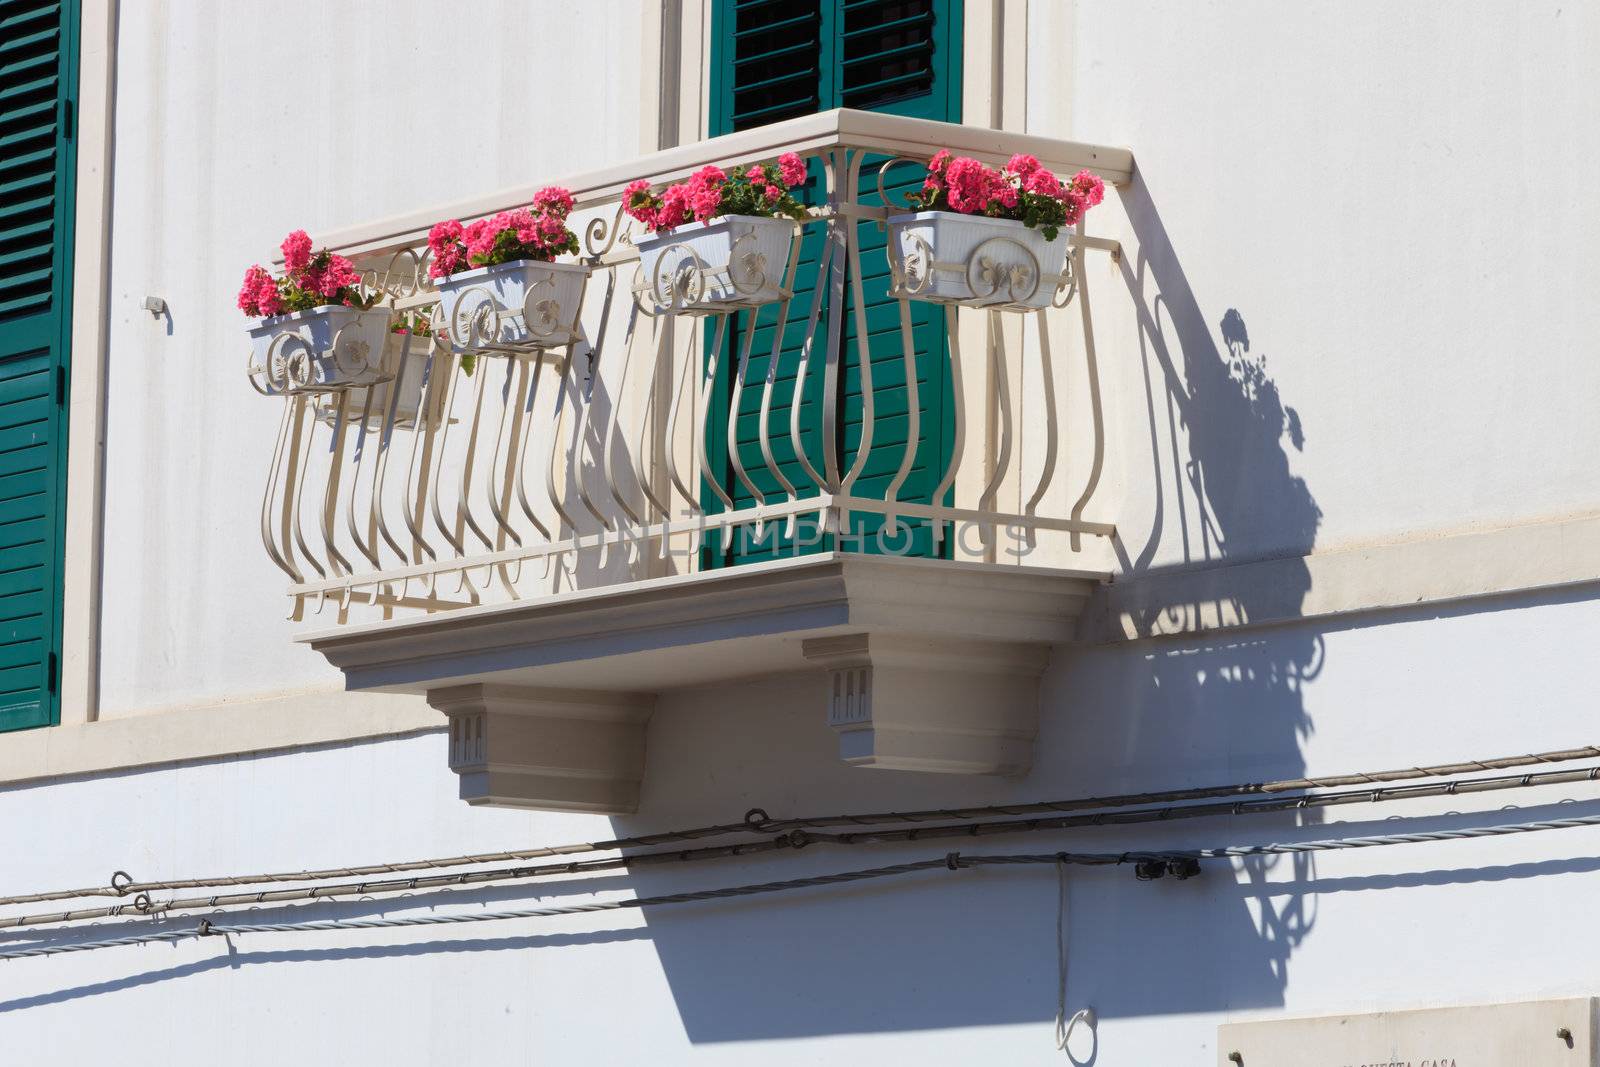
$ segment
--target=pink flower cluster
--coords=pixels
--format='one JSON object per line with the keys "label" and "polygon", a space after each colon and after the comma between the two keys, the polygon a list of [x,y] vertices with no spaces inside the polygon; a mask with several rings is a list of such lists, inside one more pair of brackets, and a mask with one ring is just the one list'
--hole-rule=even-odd
{"label": "pink flower cluster", "polygon": [[312,243],[308,234],[302,230],[295,230],[287,236],[281,246],[286,269],[291,272],[304,270],[309,264],[312,257]]}
{"label": "pink flower cluster", "polygon": [[282,314],[285,310],[285,304],[279,292],[277,282],[264,266],[254,265],[247,269],[237,300],[237,305],[247,316],[264,317]]}
{"label": "pink flower cluster", "polygon": [[911,198],[918,207],[1025,220],[1028,224],[1051,227],[1076,224],[1085,212],[1103,201],[1104,182],[1088,170],[1082,170],[1065,184],[1031,155],[1015,154],[1001,170],[993,169],[970,157],[955,157],[943,149],[932,158],[922,190]]}
{"label": "pink flower cluster", "polygon": [[574,206],[574,198],[568,189],[552,186],[536,191],[530,208],[518,208],[464,225],[456,220],[443,221],[430,228],[428,243],[432,256],[429,272],[432,278],[448,277],[461,270],[510,262],[516,259],[553,260],[558,254],[576,250],[576,238],[565,222]]}
{"label": "pink flower cluster", "polygon": [[329,254],[310,261],[296,282],[303,288],[326,298],[331,302],[339,302],[342,290],[359,285],[360,276],[349,259],[337,254]]}
{"label": "pink flower cluster", "polygon": [[296,230],[287,236],[281,246],[286,270],[283,279],[275,279],[265,267],[255,264],[247,270],[237,298],[237,305],[246,315],[265,317],[327,305],[352,304],[359,298],[360,277],[349,258],[325,251],[313,253],[311,239],[304,230]]}
{"label": "pink flower cluster", "polygon": [[623,190],[628,213],[655,230],[669,229],[693,219],[697,221],[706,221],[719,213],[722,199],[722,186],[728,176],[719,168],[709,165],[700,169],[686,181],[669,186],[657,198],[651,195],[649,181],[642,179],[632,182]]}
{"label": "pink flower cluster", "polygon": [[784,153],[774,163],[737,167],[730,173],[712,165],[704,166],[685,181],[668,186],[659,194],[653,194],[649,180],[638,179],[624,189],[623,200],[626,212],[655,232],[665,231],[691,221],[708,221],[722,214],[737,213],[773,213],[779,210],[789,189],[806,179],[806,164],[794,153]]}
{"label": "pink flower cluster", "polygon": [[1002,174],[969,157],[959,157],[949,163],[943,174],[948,202],[952,210],[963,213],[980,213],[986,211],[992,201],[1010,209],[1018,204],[1018,188]]}

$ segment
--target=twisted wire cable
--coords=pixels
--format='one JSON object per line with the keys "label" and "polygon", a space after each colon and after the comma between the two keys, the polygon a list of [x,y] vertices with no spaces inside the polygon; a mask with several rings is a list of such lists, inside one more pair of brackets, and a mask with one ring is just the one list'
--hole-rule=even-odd
{"label": "twisted wire cable", "polygon": [[1285,796],[1265,796],[1227,802],[1167,806],[1049,817],[958,823],[830,834],[796,829],[763,841],[648,852],[539,865],[456,872],[451,874],[199,896],[156,901],[141,890],[130,903],[19,916],[0,919],[0,930],[137,914],[147,916],[178,911],[313,900],[352,895],[365,896],[636,868],[647,864],[689,862],[803,848],[811,844],[856,845],[1161,822],[1222,815],[1237,816],[1516,789],[1555,784],[1600,780],[1600,765],[1525,774]]}
{"label": "twisted wire cable", "polygon": [[1543,765],[1600,757],[1600,746],[1585,747],[1396,769],[1013,804],[771,819],[762,808],[752,809],[742,821],[580,843],[333,868],[136,882],[119,870],[108,885],[0,897],[0,906],[100,897],[119,897],[159,891],[354,878],[646,847],[742,833],[925,822],[935,820],[975,820],[990,816],[1018,816],[1278,793],[1365,784],[1375,785],[1466,773]]}
{"label": "twisted wire cable", "polygon": [[951,871],[981,866],[1069,865],[1102,866],[1180,859],[1219,859],[1271,854],[1293,854],[1496,837],[1553,830],[1600,826],[1600,814],[1555,820],[1349,838],[1194,849],[1145,850],[1121,852],[964,855],[955,851],[939,858],[769,882],[579,904],[493,912],[272,923],[232,923],[203,918],[193,930],[167,930],[93,941],[38,945],[0,952],[0,961],[157,942],[173,942],[192,937],[398,928],[552,917],[692,903],[776,893],[900,876],[944,867]]}

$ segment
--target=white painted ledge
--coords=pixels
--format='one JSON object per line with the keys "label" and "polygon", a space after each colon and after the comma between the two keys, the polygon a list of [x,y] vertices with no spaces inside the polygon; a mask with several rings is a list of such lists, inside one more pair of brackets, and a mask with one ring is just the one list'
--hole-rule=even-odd
{"label": "white painted ledge", "polygon": [[437,730],[445,725],[440,715],[417,697],[320,691],[251,701],[157,711],[77,724],[0,734],[0,786],[80,775],[164,765]]}
{"label": "white painted ledge", "polygon": [[1077,640],[1097,644],[1255,628],[1600,583],[1600,516],[1586,516],[1317,553],[1305,556],[1228,565],[1220,561],[1168,571],[1118,577],[1098,591],[1080,619]]}

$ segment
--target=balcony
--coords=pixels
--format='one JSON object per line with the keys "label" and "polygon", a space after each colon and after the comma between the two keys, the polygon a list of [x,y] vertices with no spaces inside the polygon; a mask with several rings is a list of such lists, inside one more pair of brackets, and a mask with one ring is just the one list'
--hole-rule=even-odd
{"label": "balcony", "polygon": [[[634,810],[644,766],[644,725],[660,691],[789,673],[815,674],[844,760],[864,766],[966,774],[1025,774],[1037,725],[1037,683],[1053,645],[1070,640],[1080,606],[1105,573],[1112,524],[1092,515],[1105,446],[1086,262],[1118,248],[1077,228],[1045,311],[1005,302],[986,310],[917,298],[914,264],[886,255],[884,229],[896,195],[940,148],[998,163],[1026,151],[1055,171],[1093,170],[1112,185],[1130,179],[1130,152],[844,109],[652,154],[611,170],[569,178],[589,281],[577,319],[530,341],[500,344],[469,315],[447,316],[427,279],[425,230],[440,217],[472,218],[527,203],[531,188],[326,236],[324,243],[352,257],[395,310],[431,317],[435,336],[392,335],[377,372],[354,385],[324,390],[288,366],[252,361],[251,381],[284,406],[259,518],[267,554],[288,578],[293,618],[325,622],[302,637],[344,672],[348,688],[422,693],[451,720],[451,762],[468,802],[610,812]],[[696,307],[697,267],[681,263],[646,277],[619,198],[629,180],[675,181],[703,166],[766,160],[790,150],[811,162],[813,207],[796,227],[787,262],[754,264],[778,299],[759,307]]]}

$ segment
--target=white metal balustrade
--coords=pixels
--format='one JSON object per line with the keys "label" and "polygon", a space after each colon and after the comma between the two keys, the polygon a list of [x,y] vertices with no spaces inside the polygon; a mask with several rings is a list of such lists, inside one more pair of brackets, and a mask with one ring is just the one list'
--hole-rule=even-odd
{"label": "white metal balustrade", "polygon": [[[354,257],[393,314],[430,320],[434,336],[392,333],[385,348],[335,342],[332,358],[362,364],[361,384],[321,389],[308,356],[286,345],[251,360],[251,380],[284,405],[259,519],[266,551],[290,581],[295,617],[327,611],[341,622],[434,613],[698,571],[708,538],[741,537],[793,549],[825,539],[849,549],[863,516],[875,516],[870,551],[896,551],[920,525],[935,544],[965,538],[939,554],[1005,565],[1004,539],[1058,538],[1066,559],[1114,527],[1084,516],[1101,476],[1105,443],[1085,258],[1117,248],[1076,228],[1063,275],[1001,269],[978,254],[957,265],[891,253],[891,294],[897,297],[900,331],[890,344],[868,332],[863,298],[864,234],[896,211],[882,197],[887,167],[923,163],[942,147],[996,162],[1027,151],[1057,171],[1089,167],[1112,184],[1128,180],[1128,152],[890,116],[840,110],[654,154],[606,172],[570,179],[589,283],[577,317],[559,322],[535,286],[515,319],[526,340],[502,344],[501,322],[466,297],[447,310],[427,278],[426,227],[439,217],[481,215],[527,203],[521,191],[329,237],[327,244]],[[827,197],[795,230],[787,262],[767,262],[752,252],[718,278],[690,251],[669,248],[648,277],[619,197],[630,178],[673,181],[701,167],[767,160],[786,150],[819,162]],[[976,311],[945,302],[946,366],[954,401],[951,445],[932,494],[903,500],[930,400],[919,396],[910,309],[930,271],[961,271],[992,308]],[[712,389],[738,298],[707,308],[700,297],[716,285],[777,300],[745,314],[776,324],[764,373],[751,376],[756,329],[742,329],[725,402]],[[874,448],[875,380],[902,363],[908,425],[886,468],[894,472],[882,494],[862,489],[870,459],[884,465],[886,446]],[[1058,399],[1055,330],[1081,331],[1087,390],[1069,412]],[[854,317],[861,419],[855,452],[842,448],[846,315]],[[1027,350],[1036,358],[1043,417],[1025,427],[1008,399]],[[1067,420],[1087,420],[1090,454],[1069,486],[1060,453]],[[778,358],[793,301],[806,310],[805,346],[788,366]],[[760,391],[754,450],[739,447],[740,406],[750,391]],[[983,352],[962,352],[962,317],[983,318]],[[753,503],[735,500],[714,460],[722,452]],[[803,233],[821,231],[824,251],[815,264],[800,264]],[[1042,285],[1054,290],[1046,311],[1025,310],[1022,295]],[[1024,480],[1017,459],[1025,432],[1036,461]],[[1018,347],[1013,316],[1020,316],[1037,342]],[[821,404],[806,407],[807,381],[821,379]],[[787,403],[779,379],[789,371],[796,380]]]}

